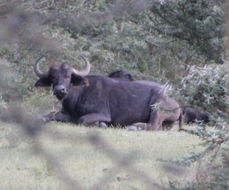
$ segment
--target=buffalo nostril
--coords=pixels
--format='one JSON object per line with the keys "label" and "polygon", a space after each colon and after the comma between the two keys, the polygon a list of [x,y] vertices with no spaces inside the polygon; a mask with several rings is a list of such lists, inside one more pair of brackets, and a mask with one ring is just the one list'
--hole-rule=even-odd
{"label": "buffalo nostril", "polygon": [[66,89],[61,89],[60,92],[65,93],[66,93]]}
{"label": "buffalo nostril", "polygon": [[56,86],[54,89],[54,93],[66,93],[67,91],[65,87],[61,85],[60,86]]}

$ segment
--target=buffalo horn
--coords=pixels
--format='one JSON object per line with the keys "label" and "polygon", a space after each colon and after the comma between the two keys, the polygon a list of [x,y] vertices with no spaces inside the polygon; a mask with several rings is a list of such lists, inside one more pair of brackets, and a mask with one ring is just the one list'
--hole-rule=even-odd
{"label": "buffalo horn", "polygon": [[41,71],[39,67],[39,62],[43,57],[44,56],[40,56],[36,61],[34,65],[34,71],[36,75],[40,78],[46,75],[47,73]]}
{"label": "buffalo horn", "polygon": [[73,69],[73,73],[80,76],[85,76],[89,74],[90,70],[90,64],[88,60],[83,56],[81,54],[81,57],[84,61],[86,65],[85,69],[84,69],[81,71],[79,71],[75,69]]}

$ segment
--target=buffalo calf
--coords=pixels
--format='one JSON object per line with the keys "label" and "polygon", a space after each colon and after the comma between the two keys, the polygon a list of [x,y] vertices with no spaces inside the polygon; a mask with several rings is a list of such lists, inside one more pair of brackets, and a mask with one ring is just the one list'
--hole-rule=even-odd
{"label": "buffalo calf", "polygon": [[184,122],[188,124],[192,123],[205,124],[210,122],[210,114],[208,112],[202,111],[199,110],[194,108],[188,107],[184,107],[183,110],[184,118]]}

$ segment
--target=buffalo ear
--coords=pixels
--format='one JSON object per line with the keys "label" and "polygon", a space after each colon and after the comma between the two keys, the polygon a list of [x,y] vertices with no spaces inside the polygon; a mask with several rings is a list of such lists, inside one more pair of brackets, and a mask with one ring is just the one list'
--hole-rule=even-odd
{"label": "buffalo ear", "polygon": [[35,84],[35,87],[47,87],[51,86],[52,82],[51,81],[48,77],[44,77],[40,78]]}
{"label": "buffalo ear", "polygon": [[71,83],[75,86],[88,86],[89,84],[88,79],[87,79],[84,77],[74,74],[72,74],[71,79]]}

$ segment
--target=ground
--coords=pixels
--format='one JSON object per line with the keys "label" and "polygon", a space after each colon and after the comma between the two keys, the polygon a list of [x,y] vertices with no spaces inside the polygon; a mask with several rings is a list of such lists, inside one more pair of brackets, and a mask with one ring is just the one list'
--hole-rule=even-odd
{"label": "ground", "polygon": [[199,145],[200,141],[198,137],[182,132],[178,132],[176,127],[173,131],[152,132],[144,131],[128,131],[124,129],[117,129],[111,128],[105,129],[93,128],[53,122],[43,127],[45,130],[36,138],[29,138],[22,133],[19,126],[11,124],[0,123],[0,189],[9,190],[37,190],[56,190],[70,189],[76,184],[78,188],[73,189],[108,189],[110,190],[157,189],[155,183],[167,188],[170,181],[174,181],[178,184],[183,185],[195,179],[197,168],[196,164],[183,168],[175,168],[168,163],[161,162],[160,160],[180,160],[194,152],[199,152],[204,149]]}

